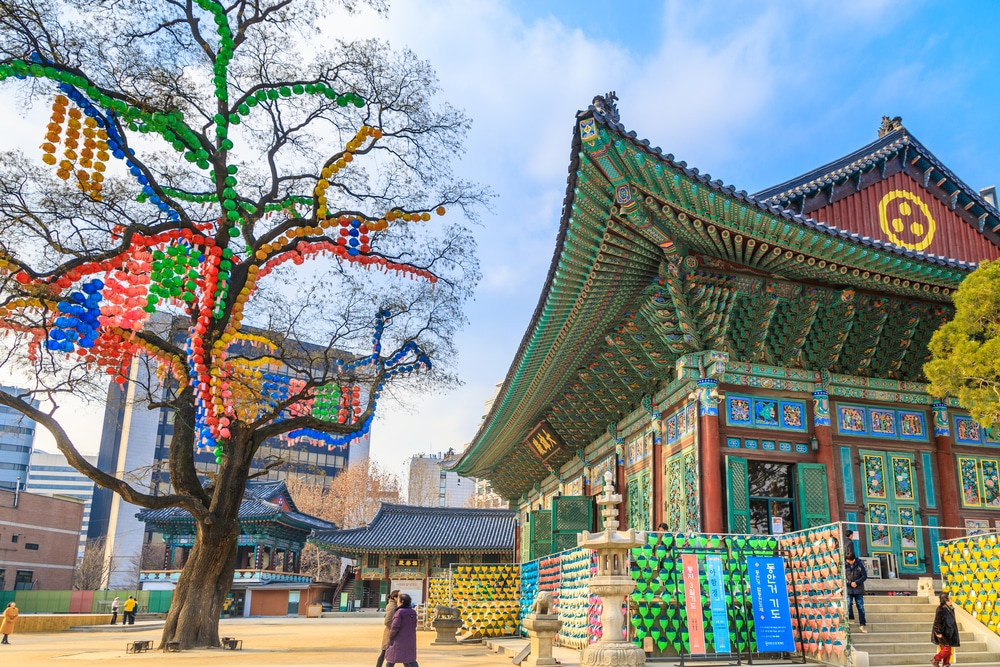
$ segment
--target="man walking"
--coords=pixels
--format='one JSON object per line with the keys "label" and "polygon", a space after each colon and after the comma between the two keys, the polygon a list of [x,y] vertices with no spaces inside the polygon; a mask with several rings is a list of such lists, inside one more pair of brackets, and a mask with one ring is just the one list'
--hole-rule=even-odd
{"label": "man walking", "polygon": [[861,633],[867,633],[864,603],[864,584],[868,577],[864,564],[858,560],[853,552],[849,552],[846,557],[845,573],[848,591],[848,608],[849,620],[854,620],[854,607],[857,607]]}

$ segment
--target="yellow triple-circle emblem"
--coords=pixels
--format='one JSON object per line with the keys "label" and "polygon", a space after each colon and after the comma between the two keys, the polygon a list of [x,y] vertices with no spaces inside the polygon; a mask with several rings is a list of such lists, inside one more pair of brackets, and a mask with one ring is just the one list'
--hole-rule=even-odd
{"label": "yellow triple-circle emblem", "polygon": [[880,226],[892,244],[915,251],[922,251],[931,245],[936,232],[936,224],[926,203],[917,195],[905,190],[892,190],[882,197],[878,205]]}

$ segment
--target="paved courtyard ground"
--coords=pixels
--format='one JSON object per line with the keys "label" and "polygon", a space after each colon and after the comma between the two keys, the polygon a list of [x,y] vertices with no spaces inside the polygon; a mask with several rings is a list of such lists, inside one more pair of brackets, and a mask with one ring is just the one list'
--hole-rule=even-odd
{"label": "paved courtyard ground", "polygon": [[[152,652],[137,655],[125,654],[126,643],[147,638],[157,643],[162,632],[158,629],[137,631],[63,632],[56,634],[12,634],[10,646],[0,646],[0,665],[38,667],[63,664],[67,667],[94,667],[116,661],[128,661],[129,665],[147,664],[159,667],[193,667],[211,663],[213,667],[235,666],[298,667],[305,665],[323,665],[329,667],[373,667],[378,655],[382,629],[380,619],[369,617],[323,619],[244,619],[222,620],[219,634],[235,637],[244,641],[243,651],[202,650],[173,653]],[[418,632],[418,660],[422,667],[506,667],[512,664],[510,658],[495,654],[481,644],[452,647],[432,647],[434,632]]]}

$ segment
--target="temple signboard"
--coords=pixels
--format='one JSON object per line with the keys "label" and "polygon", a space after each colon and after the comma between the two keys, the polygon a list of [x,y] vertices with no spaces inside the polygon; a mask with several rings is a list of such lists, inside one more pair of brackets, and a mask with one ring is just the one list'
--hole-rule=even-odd
{"label": "temple signboard", "polygon": [[565,449],[565,445],[560,437],[548,423],[549,422],[543,420],[531,431],[524,441],[539,460],[544,463]]}

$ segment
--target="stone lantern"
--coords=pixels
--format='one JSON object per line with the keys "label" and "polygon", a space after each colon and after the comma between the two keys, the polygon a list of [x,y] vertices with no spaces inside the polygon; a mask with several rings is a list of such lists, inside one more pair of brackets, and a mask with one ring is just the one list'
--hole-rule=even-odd
{"label": "stone lantern", "polygon": [[645,665],[645,654],[642,648],[624,639],[623,634],[624,620],[622,605],[624,597],[632,593],[635,585],[629,573],[628,556],[631,549],[645,544],[645,532],[632,529],[625,531],[618,531],[617,508],[623,497],[615,492],[612,474],[609,470],[604,476],[604,489],[598,500],[604,522],[604,531],[595,533],[585,531],[578,536],[578,547],[591,549],[597,553],[598,572],[589,582],[590,592],[601,598],[603,607],[601,618],[603,631],[600,641],[585,648],[581,654],[581,667],[592,667],[612,665],[626,667]]}

